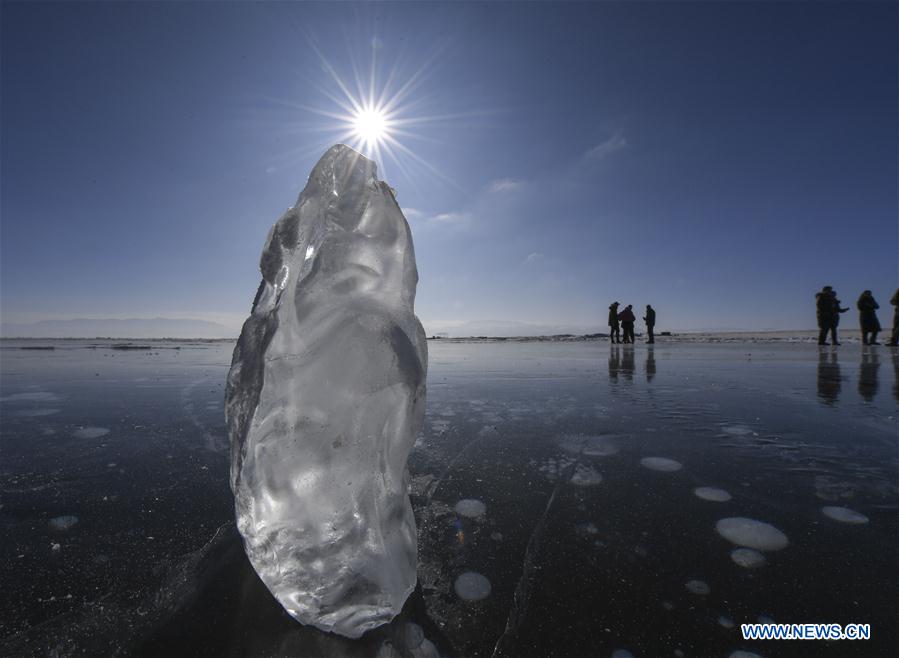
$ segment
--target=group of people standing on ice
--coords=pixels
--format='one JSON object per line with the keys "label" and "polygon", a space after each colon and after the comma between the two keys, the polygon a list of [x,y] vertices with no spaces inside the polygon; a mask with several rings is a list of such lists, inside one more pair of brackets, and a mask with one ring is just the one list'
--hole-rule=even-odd
{"label": "group of people standing on ice", "polygon": [[[832,345],[839,345],[837,333],[841,314],[850,310],[848,307],[844,308],[832,286],[824,286],[820,292],[816,293],[816,307],[819,330],[818,345],[827,345],[826,339],[829,333]],[[870,290],[864,290],[856,303],[859,314],[859,318],[863,345],[878,345],[877,336],[881,328],[876,312],[879,307]],[[899,288],[889,302],[894,306],[893,324],[889,346],[899,346]]]}
{"label": "group of people standing on ice", "polygon": [[[632,305],[628,305],[620,312],[618,311],[620,303],[616,301],[609,306],[608,324],[610,328],[610,339],[612,343],[635,343],[634,328],[636,318],[632,309]],[[647,343],[654,343],[654,328],[656,320],[656,312],[648,303],[646,309],[646,314],[643,318],[647,331]],[[624,335],[623,342],[620,335],[623,329]]]}

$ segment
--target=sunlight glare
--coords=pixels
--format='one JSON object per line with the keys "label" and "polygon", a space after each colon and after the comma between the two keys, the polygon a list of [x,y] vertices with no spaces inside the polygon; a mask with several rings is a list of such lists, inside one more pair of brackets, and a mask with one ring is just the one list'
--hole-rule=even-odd
{"label": "sunlight glare", "polygon": [[376,108],[363,108],[356,113],[353,119],[353,129],[355,136],[364,142],[367,147],[374,147],[378,145],[388,137],[388,122],[384,114]]}

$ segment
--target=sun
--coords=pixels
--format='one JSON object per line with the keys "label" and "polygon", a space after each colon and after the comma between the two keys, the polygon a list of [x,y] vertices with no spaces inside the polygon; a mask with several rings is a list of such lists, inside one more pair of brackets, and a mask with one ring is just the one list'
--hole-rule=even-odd
{"label": "sun", "polygon": [[318,58],[322,71],[327,74],[322,84],[313,84],[328,102],[327,108],[304,105],[291,105],[297,109],[324,117],[329,121],[320,125],[310,124],[302,129],[326,133],[327,140],[310,149],[310,154],[337,141],[345,143],[376,163],[380,174],[386,179],[386,159],[406,178],[415,177],[422,170],[458,188],[456,183],[416,152],[409,142],[438,141],[434,136],[424,134],[426,126],[443,124],[452,121],[477,115],[481,112],[451,113],[441,106],[440,113],[425,114],[424,109],[435,106],[435,100],[422,92],[438,53],[424,59],[417,70],[410,71],[398,61],[383,72],[378,64],[378,54],[383,45],[379,40],[372,41],[372,50],[367,56],[368,66],[359,66],[351,54],[350,61],[352,68],[350,76],[342,76],[311,40],[306,40]]}
{"label": "sun", "polygon": [[389,139],[389,121],[385,113],[377,108],[369,107],[362,107],[355,111],[352,122],[352,128],[355,138],[359,139],[367,148],[376,148]]}

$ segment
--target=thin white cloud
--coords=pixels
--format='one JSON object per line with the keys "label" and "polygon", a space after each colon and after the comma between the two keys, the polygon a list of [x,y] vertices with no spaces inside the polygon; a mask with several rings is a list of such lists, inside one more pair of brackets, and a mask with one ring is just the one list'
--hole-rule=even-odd
{"label": "thin white cloud", "polygon": [[519,180],[510,179],[509,178],[492,181],[488,187],[488,190],[492,193],[502,193],[511,191],[522,187],[524,183]]}
{"label": "thin white cloud", "polygon": [[405,207],[401,209],[408,222],[416,224],[414,225],[419,228],[424,228],[428,226],[432,226],[459,227],[468,225],[473,216],[468,212],[449,212],[435,213],[427,212],[414,208]]}
{"label": "thin white cloud", "polygon": [[524,260],[524,264],[534,264],[544,261],[545,257],[542,253],[536,252],[531,252]]}
{"label": "thin white cloud", "polygon": [[407,220],[416,220],[421,219],[426,216],[423,212],[414,208],[401,208],[402,213],[403,213]]}
{"label": "thin white cloud", "polygon": [[471,217],[469,213],[459,212],[448,212],[434,215],[429,220],[435,223],[449,225],[457,225],[469,221]]}
{"label": "thin white cloud", "polygon": [[611,155],[628,147],[628,143],[625,137],[620,133],[616,133],[610,138],[588,150],[585,154],[585,158],[593,160],[601,160]]}

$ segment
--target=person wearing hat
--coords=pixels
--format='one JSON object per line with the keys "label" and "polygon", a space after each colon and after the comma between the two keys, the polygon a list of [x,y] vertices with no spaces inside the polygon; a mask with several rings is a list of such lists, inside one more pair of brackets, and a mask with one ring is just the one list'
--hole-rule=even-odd
{"label": "person wearing hat", "polygon": [[613,343],[621,343],[619,320],[618,319],[618,312],[619,302],[615,301],[609,306],[608,323],[610,330],[610,341]]}

